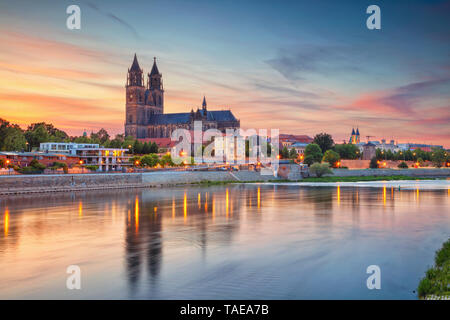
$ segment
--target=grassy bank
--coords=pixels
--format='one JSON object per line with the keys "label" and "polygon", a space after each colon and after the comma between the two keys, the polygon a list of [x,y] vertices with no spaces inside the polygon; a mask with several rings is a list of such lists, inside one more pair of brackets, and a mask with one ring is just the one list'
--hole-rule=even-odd
{"label": "grassy bank", "polygon": [[394,176],[346,176],[342,177],[336,176],[329,176],[317,178],[315,177],[305,178],[299,182],[348,182],[371,181],[385,181],[408,180],[433,180],[444,179],[442,178],[436,178],[414,177],[399,175]]}
{"label": "grassy bank", "polygon": [[444,243],[442,248],[436,252],[435,257],[435,266],[426,271],[426,275],[420,282],[418,286],[418,294],[419,298],[426,298],[430,296],[436,297],[444,297],[442,296],[450,297],[450,239]]}

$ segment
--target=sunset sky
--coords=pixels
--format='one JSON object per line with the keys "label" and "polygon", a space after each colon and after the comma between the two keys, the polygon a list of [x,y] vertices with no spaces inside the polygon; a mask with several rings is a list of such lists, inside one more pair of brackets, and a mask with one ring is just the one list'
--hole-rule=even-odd
{"label": "sunset sky", "polygon": [[[337,142],[348,140],[352,127],[359,127],[363,141],[367,135],[374,136],[371,140],[384,138],[404,142],[431,143],[450,147],[450,1],[247,1],[182,0],[74,1],[19,1],[0,2],[0,117],[24,127],[33,122],[49,122],[75,136],[105,127],[111,134],[123,133],[126,73],[135,52],[145,73],[149,72],[155,55],[164,82],[165,94],[165,112],[187,112],[201,104],[202,98],[206,94],[209,109],[231,109],[244,128],[278,128],[283,133],[307,134],[312,136],[320,132],[329,132]],[[366,7],[375,3],[381,7],[381,30],[367,30],[366,25]],[[72,3],[81,7],[81,30],[66,29],[66,9]]]}

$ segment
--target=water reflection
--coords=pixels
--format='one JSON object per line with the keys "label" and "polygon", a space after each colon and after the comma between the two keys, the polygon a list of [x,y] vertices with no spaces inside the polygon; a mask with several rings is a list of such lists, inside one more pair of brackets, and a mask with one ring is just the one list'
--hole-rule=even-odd
{"label": "water reflection", "polygon": [[[366,254],[384,262],[388,256],[399,275],[399,280],[412,284],[423,270],[417,266],[405,281],[404,264],[426,263],[427,250],[416,252],[417,243],[440,240],[439,234],[449,234],[449,213],[441,208],[449,208],[450,189],[437,191],[401,190],[383,188],[315,187],[303,187],[284,185],[257,185],[230,185],[232,186],[113,191],[5,198],[0,201],[4,234],[0,241],[0,297],[9,297],[8,288],[12,287],[16,293],[15,297],[21,297],[34,280],[40,288],[48,286],[52,297],[68,294],[44,276],[48,267],[48,275],[77,261],[83,261],[97,268],[90,273],[102,275],[92,280],[98,282],[96,299],[108,294],[115,298],[227,298],[231,297],[258,298],[285,297],[292,298],[323,297],[325,279],[331,262],[343,284],[352,282],[360,267],[366,260],[358,261]],[[106,286],[102,289],[101,279],[108,276],[100,272],[104,267],[113,271],[109,282],[115,282],[114,288]],[[304,279],[305,274],[311,280],[307,291],[294,279]],[[353,288],[363,298],[368,294],[355,284]],[[33,278],[28,275],[35,273],[37,264],[44,274]],[[259,288],[260,296],[256,296],[252,287]],[[410,297],[408,293],[397,292],[402,297]],[[404,245],[401,252],[396,252],[400,243]],[[386,253],[386,246],[392,246],[392,252]],[[348,292],[341,298],[350,297],[353,293]],[[38,290],[31,295],[40,298]],[[120,290],[121,282],[127,290]],[[427,215],[422,215],[425,207]]]}

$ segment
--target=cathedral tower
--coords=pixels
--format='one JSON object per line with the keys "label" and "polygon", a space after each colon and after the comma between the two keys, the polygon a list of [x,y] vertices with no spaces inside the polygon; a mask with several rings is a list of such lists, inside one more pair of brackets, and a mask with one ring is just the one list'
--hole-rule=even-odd
{"label": "cathedral tower", "polygon": [[148,74],[148,78],[147,89],[148,95],[151,95],[149,101],[153,100],[151,104],[156,108],[152,108],[155,113],[164,113],[164,91],[162,81],[162,75],[159,71],[156,62],[156,58],[155,56],[153,66],[150,73]]}
{"label": "cathedral tower", "polygon": [[139,65],[136,54],[135,53],[133,62],[131,67],[128,71],[126,89],[126,113],[125,132],[126,136],[132,136],[140,138],[145,136],[145,119],[145,107],[144,109],[145,92],[143,72]]}

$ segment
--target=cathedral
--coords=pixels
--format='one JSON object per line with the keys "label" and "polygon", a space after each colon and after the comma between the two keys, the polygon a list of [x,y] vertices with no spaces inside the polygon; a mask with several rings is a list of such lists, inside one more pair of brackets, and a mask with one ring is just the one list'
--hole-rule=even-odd
{"label": "cathedral", "polygon": [[147,76],[147,85],[145,85],[144,73],[140,67],[135,53],[131,67],[128,71],[126,87],[126,108],[125,135],[140,139],[151,138],[170,138],[173,130],[180,128],[190,130],[194,130],[194,121],[202,121],[203,130],[214,128],[224,132],[227,128],[231,128],[235,129],[240,127],[240,121],[234,116],[230,110],[225,110],[211,111],[207,110],[206,98],[203,97],[202,107],[186,113],[164,113],[164,90],[162,82],[162,75],[158,69],[155,58],[151,71]]}

